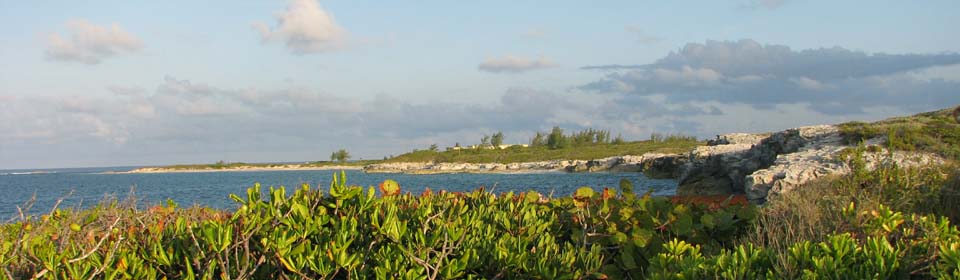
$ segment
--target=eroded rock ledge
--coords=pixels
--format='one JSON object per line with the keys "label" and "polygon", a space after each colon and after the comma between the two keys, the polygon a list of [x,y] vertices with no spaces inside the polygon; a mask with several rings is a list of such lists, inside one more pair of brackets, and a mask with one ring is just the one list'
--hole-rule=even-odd
{"label": "eroded rock ledge", "polygon": [[[677,192],[681,195],[707,195],[743,193],[753,202],[763,203],[771,196],[790,191],[807,182],[827,175],[841,175],[850,172],[850,167],[838,157],[840,152],[850,146],[844,144],[837,126],[830,125],[818,125],[791,129],[759,137],[753,137],[742,134],[725,135],[722,141],[711,141],[713,145],[697,147],[690,152],[688,162],[680,168],[679,184]],[[943,159],[933,154],[896,152],[888,153],[882,149],[864,155],[868,168],[893,162],[901,166],[914,166],[935,163],[943,163]],[[880,144],[883,139],[871,139],[867,144]]]}
{"label": "eroded rock ledge", "polygon": [[686,157],[678,154],[647,153],[639,156],[631,155],[611,157],[593,160],[558,160],[516,163],[452,163],[418,162],[384,163],[366,165],[363,170],[370,173],[397,173],[420,174],[456,173],[500,173],[549,172],[553,171],[568,172],[598,172],[602,171],[623,172],[647,172],[649,176],[659,178],[675,178],[679,175],[677,171]]}

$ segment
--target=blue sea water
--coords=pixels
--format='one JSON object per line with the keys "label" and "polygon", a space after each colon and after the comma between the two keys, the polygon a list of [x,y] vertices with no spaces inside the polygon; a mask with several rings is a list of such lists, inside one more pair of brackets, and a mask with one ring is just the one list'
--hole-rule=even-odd
{"label": "blue sea water", "polygon": [[[245,197],[246,189],[259,182],[264,190],[271,186],[299,187],[303,182],[327,190],[332,176],[340,171],[262,171],[140,174],[105,174],[105,172],[130,170],[130,167],[105,168],[52,169],[39,172],[31,170],[0,170],[0,222],[5,221],[18,213],[17,206],[21,206],[35,196],[35,202],[28,212],[32,214],[49,212],[58,199],[63,198],[60,208],[88,208],[109,197],[124,199],[133,193],[140,206],[150,206],[172,199],[181,206],[198,205],[220,209],[234,209],[237,205],[227,196],[232,193]],[[346,170],[348,185],[374,186],[386,179],[396,180],[401,186],[403,191],[418,194],[428,187],[433,190],[468,191],[481,187],[498,192],[533,190],[558,197],[570,195],[577,187],[590,186],[598,190],[604,187],[616,188],[621,178],[625,178],[633,182],[636,192],[641,193],[652,190],[654,195],[671,195],[675,193],[676,181],[666,179],[650,179],[639,173],[564,173],[560,172],[513,174],[441,174],[431,175],[377,174]]]}

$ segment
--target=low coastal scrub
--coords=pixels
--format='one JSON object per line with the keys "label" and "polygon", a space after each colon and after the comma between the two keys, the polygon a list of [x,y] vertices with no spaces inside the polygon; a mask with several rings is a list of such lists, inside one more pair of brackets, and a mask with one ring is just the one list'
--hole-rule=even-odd
{"label": "low coastal scrub", "polygon": [[575,146],[553,149],[548,146],[543,145],[527,147],[515,146],[503,149],[466,149],[443,151],[420,150],[404,154],[384,160],[384,162],[455,162],[478,163],[506,163],[529,162],[553,160],[590,160],[623,155],[640,155],[651,152],[668,153],[681,153],[686,152],[703,143],[693,138],[687,137],[662,137],[654,140],[614,143],[587,143]]}
{"label": "low coastal scrub", "polygon": [[86,279],[194,279],[198,278],[303,279],[401,278],[406,279],[492,278],[589,279],[724,279],[799,278],[859,279],[922,278],[958,279],[960,275],[960,233],[947,217],[945,190],[956,191],[957,175],[942,175],[946,168],[902,169],[894,166],[870,171],[863,170],[809,185],[809,198],[799,191],[775,198],[760,210],[739,197],[656,197],[635,194],[629,181],[622,181],[619,190],[582,188],[567,197],[549,198],[535,192],[494,194],[481,189],[466,193],[427,191],[419,195],[403,194],[399,184],[388,179],[378,189],[347,185],[345,175],[335,176],[325,191],[305,185],[295,189],[250,187],[245,197],[231,195],[239,207],[231,213],[199,208],[178,208],[173,202],[143,210],[129,204],[106,202],[87,210],[56,209],[40,217],[24,217],[0,227],[0,272],[11,278]]}
{"label": "low coastal scrub", "polygon": [[873,123],[855,122],[840,124],[841,134],[848,144],[857,144],[863,141],[877,137],[885,137],[886,144],[895,150],[910,151],[919,151],[935,153],[950,159],[960,161],[960,123],[952,113],[950,109],[923,113],[914,116],[893,118]]}
{"label": "low coastal scrub", "polygon": [[[960,169],[951,164],[905,168],[892,163],[882,165],[869,171],[859,162],[867,148],[862,146],[852,150],[844,157],[854,169],[849,175],[829,177],[809,183],[793,191],[774,197],[763,207],[752,230],[738,242],[738,246],[757,246],[776,269],[776,274],[790,278],[803,278],[807,274],[824,274],[822,268],[810,269],[811,264],[821,265],[808,256],[807,264],[797,260],[806,255],[797,253],[798,247],[813,246],[814,250],[827,250],[850,242],[859,247],[849,247],[849,254],[866,254],[860,257],[873,258],[870,262],[882,262],[889,266],[887,271],[873,276],[855,271],[865,268],[856,266],[846,269],[847,278],[910,278],[935,276],[939,278],[957,279],[960,268],[952,256],[956,250],[957,236],[956,223],[959,217]],[[883,248],[870,242],[880,242]],[[875,265],[859,263],[866,266]]]}

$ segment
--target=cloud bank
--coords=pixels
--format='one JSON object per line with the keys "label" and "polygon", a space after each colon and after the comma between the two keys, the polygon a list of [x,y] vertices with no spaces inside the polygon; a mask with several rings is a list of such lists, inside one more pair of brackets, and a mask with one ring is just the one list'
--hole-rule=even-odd
{"label": "cloud bank", "polygon": [[46,46],[46,57],[53,60],[78,62],[91,65],[99,63],[105,59],[121,53],[132,53],[141,50],[144,44],[135,36],[121,28],[118,24],[114,23],[108,26],[102,26],[91,23],[85,20],[71,20],[64,25],[68,31],[66,37],[58,33],[52,33],[47,37]]}
{"label": "cloud bank", "polygon": [[[73,96],[0,96],[0,149],[0,164],[12,167],[193,163],[228,161],[278,161],[326,159],[333,150],[344,148],[361,158],[377,158],[435,144],[445,146],[475,144],[482,135],[503,130],[509,143],[526,143],[533,132],[546,130],[555,125],[571,130],[590,127],[608,129],[629,139],[644,139],[652,133],[682,133],[703,138],[726,132],[766,132],[804,125],[861,120],[873,120],[960,105],[960,80],[922,76],[926,68],[960,64],[958,54],[871,54],[839,48],[795,50],[779,45],[763,45],[750,40],[728,42],[692,43],[649,64],[585,66],[582,73],[597,76],[593,82],[569,85],[571,90],[555,91],[518,87],[504,89],[499,98],[486,103],[448,102],[420,100],[386,94],[363,98],[302,87],[246,88],[168,76],[151,85],[108,85],[99,93],[83,92]],[[510,58],[491,59],[483,72],[514,73],[555,65],[544,57],[536,59]]]}
{"label": "cloud bank", "polygon": [[846,114],[859,113],[870,107],[885,106],[897,106],[912,111],[927,109],[932,105],[957,103],[959,98],[957,82],[938,79],[921,79],[909,73],[936,66],[954,65],[960,63],[960,54],[953,53],[933,54],[869,54],[837,47],[805,50],[794,50],[784,45],[763,45],[752,40],[734,41],[708,41],[704,44],[692,43],[650,64],[642,65],[611,65],[585,66],[580,69],[608,71],[604,78],[578,87],[587,92],[645,96],[662,96],[668,101],[677,103],[702,102],[742,103],[760,107],[768,107],[780,104],[809,104],[818,112],[832,114]]}
{"label": "cloud bank", "polygon": [[542,56],[533,59],[509,55],[506,55],[500,58],[494,57],[489,58],[477,66],[478,70],[493,73],[520,73],[535,70],[555,67],[557,66],[554,62],[547,58]]}
{"label": "cloud bank", "polygon": [[345,47],[347,33],[335,21],[332,15],[327,12],[314,0],[292,0],[286,10],[276,15],[276,24],[272,29],[263,23],[254,23],[254,27],[260,34],[263,42],[281,41],[294,54],[301,55],[334,51]]}
{"label": "cloud bank", "polygon": [[[322,160],[333,150],[344,148],[359,156],[376,157],[425,147],[433,143],[452,146],[454,142],[467,142],[498,130],[508,133],[508,141],[527,142],[526,133],[555,124],[576,125],[575,119],[590,119],[575,112],[591,112],[596,105],[574,103],[559,94],[528,89],[510,89],[491,104],[475,104],[426,101],[418,102],[387,95],[361,99],[329,94],[319,90],[299,88],[260,89],[223,87],[168,76],[152,89],[135,86],[109,86],[102,91],[106,94],[36,97],[0,96],[0,130],[8,132],[0,135],[0,158],[21,158],[47,164],[58,161],[46,157],[76,160],[91,159],[84,151],[97,151],[101,154],[132,154],[125,164],[150,164],[200,162],[221,159],[238,161],[299,160]],[[57,153],[27,153],[42,147],[63,147],[80,146],[89,148],[64,149]],[[30,164],[27,160],[15,164]],[[146,152],[154,155],[145,159]]]}

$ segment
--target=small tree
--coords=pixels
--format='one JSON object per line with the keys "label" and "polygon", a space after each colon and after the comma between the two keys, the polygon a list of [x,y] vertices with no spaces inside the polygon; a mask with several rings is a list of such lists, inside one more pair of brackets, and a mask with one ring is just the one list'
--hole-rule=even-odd
{"label": "small tree", "polygon": [[530,146],[533,147],[540,146],[544,144],[544,136],[541,132],[537,132],[533,138],[531,140]]}
{"label": "small tree", "polygon": [[436,144],[431,144],[429,147],[429,151],[433,152],[437,152],[438,150],[438,145]]}
{"label": "small tree", "polygon": [[495,148],[499,148],[503,143],[504,136],[502,132],[496,132],[491,138],[491,145]]}
{"label": "small tree", "polygon": [[626,143],[620,134],[618,134],[611,143],[617,145],[617,144],[621,144]]}
{"label": "small tree", "polygon": [[480,146],[483,147],[491,146],[490,145],[490,141],[491,137],[487,135],[485,135],[481,138],[481,142]]}
{"label": "small tree", "polygon": [[345,149],[341,149],[331,154],[331,161],[345,162],[352,157],[351,156]]}
{"label": "small tree", "polygon": [[556,125],[552,130],[547,139],[547,146],[551,149],[558,149],[566,147],[567,143],[567,140],[563,133],[563,130]]}

